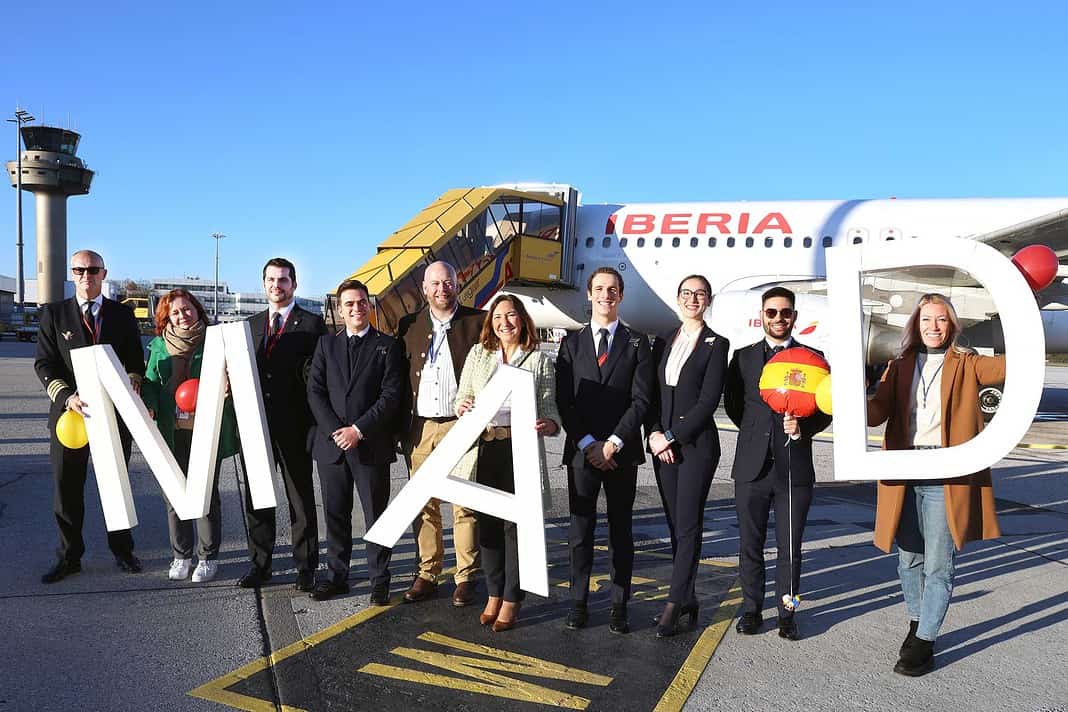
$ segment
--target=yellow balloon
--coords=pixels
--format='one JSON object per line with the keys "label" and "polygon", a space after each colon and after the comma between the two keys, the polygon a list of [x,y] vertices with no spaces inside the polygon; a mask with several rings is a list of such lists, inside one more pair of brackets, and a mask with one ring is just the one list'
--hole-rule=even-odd
{"label": "yellow balloon", "polygon": [[66,411],[59,419],[56,424],[56,432],[59,442],[69,449],[80,449],[88,445],[89,440],[83,416],[73,411]]}
{"label": "yellow balloon", "polygon": [[815,395],[816,403],[819,410],[826,414],[831,415],[832,411],[831,382],[831,376],[829,375],[820,381],[816,388]]}

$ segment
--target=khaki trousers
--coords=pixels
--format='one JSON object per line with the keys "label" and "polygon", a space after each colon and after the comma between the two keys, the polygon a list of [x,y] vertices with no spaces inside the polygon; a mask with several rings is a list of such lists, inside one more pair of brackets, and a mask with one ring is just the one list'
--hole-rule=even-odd
{"label": "khaki trousers", "polygon": [[[418,577],[435,582],[443,569],[444,553],[443,529],[440,500],[431,498],[413,524],[418,550],[419,566]],[[473,580],[480,570],[480,557],[476,513],[472,510],[453,505],[453,536],[457,563],[454,578],[456,584]],[[416,472],[453,426],[455,420],[440,423],[415,416],[408,441],[412,445],[409,457],[409,474]]]}

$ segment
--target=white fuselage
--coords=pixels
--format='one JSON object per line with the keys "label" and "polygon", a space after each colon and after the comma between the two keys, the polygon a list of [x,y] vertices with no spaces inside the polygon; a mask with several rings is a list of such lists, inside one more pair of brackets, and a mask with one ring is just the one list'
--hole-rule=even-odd
{"label": "white fuselage", "polygon": [[[645,332],[662,332],[676,325],[675,296],[678,283],[689,274],[705,275],[718,297],[706,318],[712,327],[742,345],[760,338],[759,291],[778,283],[811,283],[825,278],[825,246],[888,240],[915,241],[918,264],[923,262],[923,240],[942,237],[976,237],[1068,208],[1068,198],[1035,199],[974,199],[656,203],[580,206],[576,233],[574,290],[510,287],[506,290],[523,296],[539,327],[576,328],[589,319],[585,287],[587,276],[600,265],[618,269],[625,278],[624,300],[620,312],[626,322]],[[804,338],[817,345],[822,340],[818,294],[799,300],[798,332],[809,329]],[[1068,312],[1046,313],[1048,351],[1068,351]],[[990,303],[979,294],[963,297],[958,305],[962,318],[978,321],[988,319]],[[924,288],[919,280],[912,288]]]}

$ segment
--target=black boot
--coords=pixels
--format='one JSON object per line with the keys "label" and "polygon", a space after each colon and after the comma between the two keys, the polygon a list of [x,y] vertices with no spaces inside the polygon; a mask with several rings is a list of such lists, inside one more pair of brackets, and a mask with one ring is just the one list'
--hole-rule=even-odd
{"label": "black boot", "polygon": [[918,621],[910,620],[908,633],[899,651],[899,657],[904,657],[907,649],[911,647],[916,638],[916,632],[918,628]]}
{"label": "black boot", "polygon": [[933,641],[929,641],[916,637],[911,645],[900,658],[893,669],[896,673],[912,677],[922,676],[934,668]]}

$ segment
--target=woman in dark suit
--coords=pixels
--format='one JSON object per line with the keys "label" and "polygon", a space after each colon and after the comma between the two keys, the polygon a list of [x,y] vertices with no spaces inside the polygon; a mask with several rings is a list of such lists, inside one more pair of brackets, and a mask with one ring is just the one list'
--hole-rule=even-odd
{"label": "woman in dark suit", "polygon": [[722,396],[730,341],[711,330],[704,322],[704,315],[711,301],[711,285],[703,276],[693,275],[683,279],[678,288],[677,301],[682,323],[672,331],[654,339],[653,352],[657,390],[646,426],[649,450],[654,454],[654,469],[670,530],[673,558],[673,568],[668,602],[658,619],[657,638],[676,635],[681,615],[688,615],[692,626],[698,615],[695,582],[701,549],[704,506],[720,455],[718,433],[713,416]]}

